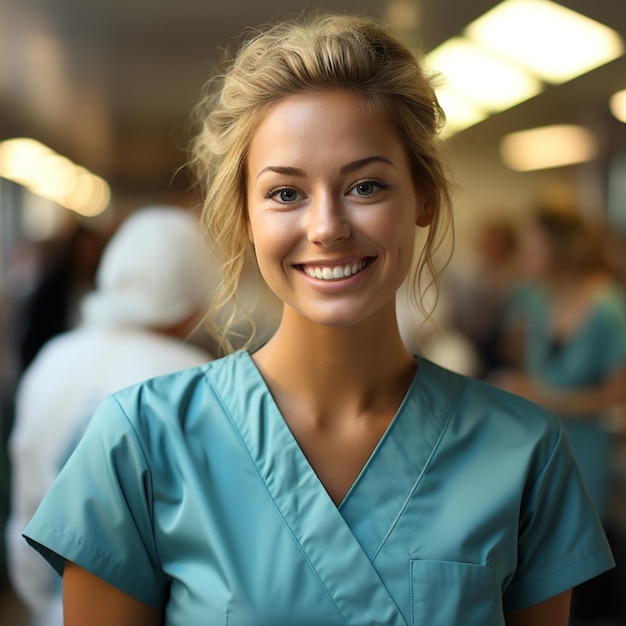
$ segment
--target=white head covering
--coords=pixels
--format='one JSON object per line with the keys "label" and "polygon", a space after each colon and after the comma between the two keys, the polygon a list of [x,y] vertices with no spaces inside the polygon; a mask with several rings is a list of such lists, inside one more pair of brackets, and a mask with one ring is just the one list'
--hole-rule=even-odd
{"label": "white head covering", "polygon": [[123,222],[106,247],[99,265],[96,277],[96,290],[85,297],[82,304],[84,323],[114,325],[121,324],[148,327],[164,327],[178,323],[201,308],[206,302],[209,290],[216,287],[215,265],[210,258],[201,236],[198,220],[190,212],[180,208],[167,206],[152,206],[135,211]]}

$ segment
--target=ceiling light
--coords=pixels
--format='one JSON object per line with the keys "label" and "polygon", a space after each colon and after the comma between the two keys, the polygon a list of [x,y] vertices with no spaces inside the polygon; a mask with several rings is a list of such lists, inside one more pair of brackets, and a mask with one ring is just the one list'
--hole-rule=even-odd
{"label": "ceiling light", "polygon": [[626,123],[626,89],[613,94],[609,102],[610,109],[615,118],[624,123]]}
{"label": "ceiling light", "polygon": [[464,33],[485,48],[517,63],[548,82],[562,83],[615,59],[624,53],[623,41],[618,33],[606,26],[589,18],[548,0],[505,0],[468,26]]}
{"label": "ceiling light", "polygon": [[440,46],[428,55],[428,60],[434,71],[443,74],[444,86],[468,100],[476,106],[494,112],[509,108],[538,94],[542,89],[541,83],[523,70],[486,52],[467,39],[453,38]]}
{"label": "ceiling light", "polygon": [[574,125],[552,125],[509,134],[503,138],[500,145],[500,153],[505,163],[514,170],[521,171],[529,171],[571,165],[592,160],[598,154],[598,146],[594,135],[586,128]]}
{"label": "ceiling light", "polygon": [[437,90],[437,97],[440,105],[444,111],[446,116],[446,123],[444,131],[444,136],[450,136],[476,124],[488,117],[488,113],[484,110],[478,108],[462,97],[458,94],[449,89],[442,88]]}
{"label": "ceiling light", "polygon": [[102,213],[110,203],[111,195],[108,183],[103,179],[70,161],[34,139],[26,138],[15,138],[0,142],[0,175],[25,187],[35,194],[53,201],[84,216],[93,216]]}

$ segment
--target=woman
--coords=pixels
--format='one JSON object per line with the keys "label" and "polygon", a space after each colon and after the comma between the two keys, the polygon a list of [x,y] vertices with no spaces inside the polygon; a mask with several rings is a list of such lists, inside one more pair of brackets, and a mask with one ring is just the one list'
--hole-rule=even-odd
{"label": "woman", "polygon": [[514,315],[521,323],[523,339],[522,371],[502,371],[495,378],[502,386],[548,407],[561,415],[573,450],[600,517],[605,521],[608,513],[611,453],[611,435],[606,426],[606,418],[610,409],[626,404],[626,302],[624,290],[609,273],[598,236],[573,209],[540,207],[521,231],[520,248],[522,267],[531,282]]}
{"label": "woman", "polygon": [[224,296],[232,294],[249,254],[254,254],[264,280],[283,304],[281,321],[273,337],[254,352],[239,351],[204,367],[128,389],[103,402],[80,446],[28,528],[25,535],[63,572],[67,624],[217,624],[292,625],[361,624],[566,625],[570,587],[611,567],[613,560],[554,417],[530,403],[412,356],[401,341],[395,311],[395,293],[411,271],[416,230],[427,234],[414,273],[424,275],[449,217],[449,191],[437,141],[442,115],[430,82],[412,53],[385,29],[368,20],[330,16],[282,24],[261,32],[241,49],[207,115],[196,145],[196,159],[209,186],[205,207],[206,227],[226,259]]}
{"label": "woman", "polygon": [[[565,430],[587,488],[605,528],[610,533],[611,475],[614,458],[614,436],[607,424],[610,411],[626,404],[626,299],[623,288],[611,274],[605,261],[600,233],[591,228],[573,208],[539,207],[520,233],[521,264],[531,282],[518,306],[513,309],[517,322],[522,368],[518,371],[502,371],[493,380],[507,389],[547,406],[562,417]],[[615,570],[576,589],[573,598],[573,613],[577,618],[600,619],[617,612],[619,573]]]}

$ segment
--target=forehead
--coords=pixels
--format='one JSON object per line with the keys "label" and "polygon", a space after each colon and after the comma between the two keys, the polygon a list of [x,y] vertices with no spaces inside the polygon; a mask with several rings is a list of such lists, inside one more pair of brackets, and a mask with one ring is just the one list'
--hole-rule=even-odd
{"label": "forehead", "polygon": [[273,104],[260,122],[252,138],[248,162],[252,170],[258,163],[277,158],[283,160],[322,157],[328,162],[338,159],[362,158],[372,152],[399,159],[404,158],[404,146],[383,106],[369,106],[360,94],[345,90],[334,90],[299,94],[286,97]]}

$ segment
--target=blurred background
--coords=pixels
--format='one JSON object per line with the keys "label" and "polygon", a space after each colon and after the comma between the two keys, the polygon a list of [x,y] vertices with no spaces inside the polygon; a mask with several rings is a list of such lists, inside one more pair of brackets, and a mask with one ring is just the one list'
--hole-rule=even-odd
{"label": "blurred background", "polygon": [[[325,1],[273,0],[238,2],[222,0],[0,0],[0,377],[3,448],[12,428],[14,389],[22,373],[46,339],[77,324],[75,303],[93,287],[94,274],[103,246],[125,216],[141,206],[162,202],[193,209],[198,203],[185,162],[191,112],[210,76],[219,70],[224,50],[236,48],[242,29],[306,9],[363,14],[385,21],[427,55],[432,69],[441,73],[440,99],[448,117],[449,155],[455,177],[456,248],[444,287],[452,291],[442,304],[463,345],[474,351],[458,350],[458,368],[482,375],[481,356],[467,324],[458,323],[464,285],[478,276],[492,278],[484,257],[490,253],[500,267],[493,224],[518,224],[537,203],[573,206],[588,221],[606,231],[606,251],[616,277],[626,279],[626,3],[621,0],[561,0],[558,4],[541,0],[374,0],[331,0]],[[619,528],[626,517],[621,488],[622,456],[614,460],[614,517]],[[33,330],[22,313],[26,303],[48,322],[46,331]],[[2,618],[2,610],[19,611],[19,606],[6,599],[0,600],[0,623],[19,625],[19,617]],[[2,501],[7,502],[9,466],[3,456]],[[49,293],[33,297],[47,274]],[[62,306],[49,295],[63,292],[68,296]],[[620,417],[611,426],[621,433]]]}

